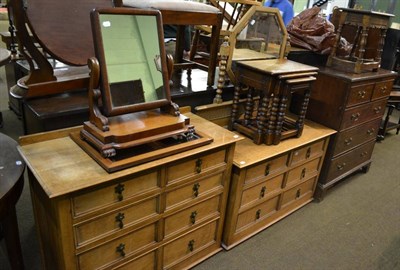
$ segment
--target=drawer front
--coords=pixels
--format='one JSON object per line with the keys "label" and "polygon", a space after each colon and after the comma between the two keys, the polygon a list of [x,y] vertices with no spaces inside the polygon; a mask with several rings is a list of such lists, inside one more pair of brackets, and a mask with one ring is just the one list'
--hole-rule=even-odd
{"label": "drawer front", "polygon": [[157,171],[151,173],[128,180],[122,181],[117,184],[113,185],[72,198],[72,204],[73,212],[74,216],[78,216],[86,213],[92,211],[106,207],[128,199],[130,198],[158,188],[159,179]]}
{"label": "drawer front", "polygon": [[155,242],[156,236],[156,224],[152,224],[129,234],[104,244],[98,247],[81,254],[78,256],[78,260],[80,269],[96,269],[119,261],[139,250]]}
{"label": "drawer front", "polygon": [[195,199],[200,198],[205,196],[211,192],[219,189],[222,190],[223,188],[223,178],[224,174],[222,173],[197,181],[193,183],[174,190],[166,193],[166,210],[169,210],[170,208],[177,207],[180,205],[186,205]]}
{"label": "drawer front", "polygon": [[154,251],[145,255],[135,259],[127,263],[112,269],[125,270],[131,270],[135,269],[146,270],[152,270],[157,269],[156,266],[156,252]]}
{"label": "drawer front", "polygon": [[341,129],[343,129],[362,124],[367,121],[377,118],[382,117],[385,111],[386,99],[380,100],[356,107],[346,111],[343,115],[343,120],[341,125]]}
{"label": "drawer front", "polygon": [[381,122],[381,118],[366,123],[360,126],[341,132],[336,135],[335,143],[335,147],[333,153],[333,157],[334,157],[342,153],[358,146],[368,141],[376,138],[379,128]]}
{"label": "drawer front", "polygon": [[375,85],[371,100],[372,99],[373,100],[389,96],[392,89],[393,84],[393,80],[389,80],[387,81],[377,82]]}
{"label": "drawer front", "polygon": [[263,162],[251,167],[246,170],[245,180],[245,184],[246,183],[254,181],[273,175],[277,173],[286,171],[287,167],[287,165],[288,155],[286,154],[281,156],[274,158],[271,159],[266,162]]}
{"label": "drawer front", "polygon": [[359,85],[351,87],[348,98],[347,105],[348,107],[364,103],[369,102],[373,93],[374,85],[372,82],[371,84],[367,84]]}
{"label": "drawer front", "polygon": [[291,157],[290,166],[295,166],[307,160],[309,160],[315,157],[323,155],[325,140],[321,140],[309,145],[293,151]]}
{"label": "drawer front", "polygon": [[282,174],[256,185],[244,190],[242,194],[241,205],[241,207],[248,205],[246,204],[254,203],[266,197],[269,197],[270,195],[280,191],[282,187],[284,176],[284,174]]}
{"label": "drawer front", "polygon": [[375,141],[370,142],[365,144],[343,155],[336,158],[332,159],[329,165],[328,173],[326,179],[326,183],[345,173],[356,167],[364,162],[368,161],[371,157]]}
{"label": "drawer front", "polygon": [[76,241],[78,247],[82,245],[87,241],[98,239],[108,234],[119,231],[147,218],[153,217],[157,215],[158,197],[157,198],[153,198],[137,203],[128,206],[104,215],[102,215],[97,218],[74,226]]}
{"label": "drawer front", "polygon": [[185,178],[200,175],[205,172],[213,168],[216,168],[226,166],[225,155],[225,149],[217,152],[206,155],[200,156],[183,162],[177,163],[171,164],[173,165],[167,167],[167,180],[168,184],[174,182],[179,181]]}
{"label": "drawer front", "polygon": [[172,242],[164,246],[163,258],[163,262],[164,269],[169,268],[180,261],[191,256],[200,251],[205,247],[214,244],[217,238],[216,232],[217,233],[218,222],[214,221]]}
{"label": "drawer front", "polygon": [[277,210],[279,200],[279,196],[276,196],[269,200],[264,202],[263,203],[252,208],[238,215],[238,220],[236,226],[236,230],[237,232],[250,226],[257,222],[261,221],[275,213]]}
{"label": "drawer front", "polygon": [[189,228],[202,222],[212,217],[219,216],[220,200],[220,195],[212,198],[170,216],[165,218],[165,238],[172,234],[177,233]]}
{"label": "drawer front", "polygon": [[294,202],[298,200],[306,197],[311,198],[313,197],[314,188],[314,184],[316,180],[316,177],[314,177],[309,180],[290,189],[282,194],[282,197],[281,208],[284,208],[288,206]]}
{"label": "drawer front", "polygon": [[317,158],[293,169],[288,172],[287,180],[286,182],[286,186],[290,186],[294,185],[311,177],[316,175],[318,173],[318,169],[320,164],[322,160],[321,158]]}

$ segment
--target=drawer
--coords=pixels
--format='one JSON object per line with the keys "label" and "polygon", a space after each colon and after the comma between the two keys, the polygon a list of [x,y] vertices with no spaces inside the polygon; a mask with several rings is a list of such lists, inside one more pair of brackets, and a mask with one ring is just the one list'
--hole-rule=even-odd
{"label": "drawer", "polygon": [[214,217],[219,216],[220,212],[220,196],[216,196],[177,213],[165,218],[165,238],[172,234],[180,232],[202,222],[210,218]]}
{"label": "drawer", "polygon": [[242,194],[241,203],[241,207],[245,206],[251,203],[254,203],[266,197],[269,197],[270,194],[273,194],[280,191],[283,183],[284,175],[285,174],[282,174],[267,180],[255,186],[253,186],[244,190]]}
{"label": "drawer", "polygon": [[361,164],[367,161],[371,158],[372,153],[375,142],[374,140],[350,151],[345,154],[331,160],[330,162],[328,171],[326,179],[325,178],[326,183],[342,175]]}
{"label": "drawer", "polygon": [[351,87],[348,98],[347,103],[348,107],[360,104],[369,102],[371,98],[373,91],[375,85],[372,83],[368,84],[364,84]]}
{"label": "drawer", "polygon": [[214,221],[201,227],[198,229],[168,244],[164,246],[163,259],[163,268],[165,269],[169,268],[175,264],[193,255],[204,248],[213,244],[216,243],[217,233],[218,221]]}
{"label": "drawer", "polygon": [[315,157],[320,156],[323,154],[324,150],[325,140],[321,140],[301,148],[294,150],[291,155],[289,166],[295,166],[307,160],[309,160]]}
{"label": "drawer", "polygon": [[199,156],[195,158],[189,159],[183,162],[173,164],[167,167],[167,173],[166,171],[167,179],[167,184],[178,181],[182,180],[184,178],[200,175],[209,170],[215,168],[226,166],[225,155],[225,149],[220,151],[216,152],[210,154]]}
{"label": "drawer", "polygon": [[282,197],[281,208],[284,208],[296,201],[302,199],[306,197],[312,198],[313,196],[314,189],[314,185],[316,181],[316,177],[313,177],[307,181],[292,188],[282,194]]}
{"label": "drawer", "polygon": [[213,176],[202,179],[193,183],[171,191],[166,193],[166,211],[173,207],[177,207],[180,205],[186,205],[196,198],[200,198],[205,196],[211,192],[220,189],[222,192],[223,186],[224,173],[220,173]]}
{"label": "drawer", "polygon": [[334,157],[340,154],[358,146],[368,141],[376,138],[379,128],[381,121],[381,117],[372,121],[366,123],[360,126],[338,133],[335,138],[335,145],[333,153],[333,157]]}
{"label": "drawer", "polygon": [[79,255],[78,256],[79,269],[83,270],[86,269],[96,269],[110,264],[115,263],[136,252],[145,247],[155,243],[156,237],[156,224],[152,224],[114,240],[111,241],[95,248]]}
{"label": "drawer", "polygon": [[157,215],[158,201],[158,196],[138,203],[132,204],[113,212],[100,215],[96,219],[92,219],[74,226],[77,247],[83,245],[87,241],[89,241],[103,237],[108,234],[119,231],[124,228],[131,226],[138,222]]}
{"label": "drawer", "polygon": [[377,82],[375,85],[372,96],[371,100],[373,100],[389,96],[392,89],[393,84],[393,80],[389,80],[387,81]]}
{"label": "drawer", "polygon": [[370,120],[377,118],[381,118],[385,111],[385,107],[387,100],[383,99],[363,105],[361,105],[345,111],[341,125],[341,130],[347,128],[348,128],[362,124]]}
{"label": "drawer", "polygon": [[158,176],[158,171],[153,172],[131,179],[122,179],[119,183],[100,189],[80,195],[76,196],[71,200],[72,202],[73,215],[76,216],[82,215],[90,211],[103,208],[112,205],[130,198],[159,188],[158,185],[159,181]]}
{"label": "drawer", "polygon": [[264,202],[238,215],[238,220],[236,226],[236,231],[239,231],[248,227],[255,223],[265,219],[275,213],[277,210],[279,200],[279,196],[276,196],[267,201]]}
{"label": "drawer", "polygon": [[112,269],[125,270],[131,270],[135,269],[146,270],[152,270],[157,269],[156,266],[156,252],[154,251],[145,255],[135,259],[127,263],[114,268]]}
{"label": "drawer", "polygon": [[286,154],[275,158],[273,158],[265,162],[260,163],[251,167],[246,170],[245,180],[245,184],[246,183],[258,180],[267,177],[271,175],[276,175],[276,173],[278,173],[286,171],[287,167],[287,163],[288,155]]}
{"label": "drawer", "polygon": [[322,160],[322,158],[317,158],[315,159],[295,168],[289,171],[287,175],[286,186],[290,186],[294,185],[311,177],[316,175],[318,173],[318,169]]}

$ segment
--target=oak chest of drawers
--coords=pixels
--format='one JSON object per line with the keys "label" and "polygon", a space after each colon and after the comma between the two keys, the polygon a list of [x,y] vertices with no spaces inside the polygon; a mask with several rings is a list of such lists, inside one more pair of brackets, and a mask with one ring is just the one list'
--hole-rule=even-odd
{"label": "oak chest of drawers", "polygon": [[307,113],[307,118],[338,131],[331,139],[324,162],[316,192],[316,198],[322,200],[329,188],[347,176],[359,170],[367,172],[371,162],[372,153],[383,114],[385,110],[387,99],[391,90],[396,73],[382,69],[375,72],[368,72],[357,74],[343,72],[328,68],[321,68],[319,74],[312,90]]}
{"label": "oak chest of drawers", "polygon": [[221,250],[221,240],[235,144],[241,137],[194,115],[188,115],[197,129],[206,131],[215,140],[211,144],[110,174],[105,171],[68,137],[69,132],[77,130],[77,128],[28,136],[21,138],[19,149],[27,163],[36,224],[41,245],[44,269],[181,269],[188,268]]}
{"label": "oak chest of drawers", "polygon": [[288,215],[308,203],[312,201],[315,188],[330,136],[336,131],[311,122],[306,120],[302,136],[298,138],[294,138],[283,141],[278,145],[271,146],[255,144],[248,138],[237,143],[234,158],[232,177],[223,237],[223,245],[225,249],[229,249]]}

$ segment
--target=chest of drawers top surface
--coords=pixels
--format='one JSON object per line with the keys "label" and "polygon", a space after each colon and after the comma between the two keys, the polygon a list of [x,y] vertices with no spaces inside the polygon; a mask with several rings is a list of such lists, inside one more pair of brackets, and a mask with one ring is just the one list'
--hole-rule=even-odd
{"label": "chest of drawers top surface", "polygon": [[80,148],[69,136],[70,132],[79,130],[81,127],[67,129],[41,134],[27,136],[20,139],[19,151],[26,161],[28,166],[46,193],[49,198],[53,198],[64,195],[93,186],[106,183],[117,178],[123,178],[146,170],[150,170],[169,163],[191,157],[219,147],[224,147],[244,138],[215,124],[201,118],[193,114],[187,114],[196,129],[205,133],[209,136],[213,138],[213,142],[210,144],[153,161],[112,173],[108,173]]}
{"label": "chest of drawers top surface", "polygon": [[376,80],[381,78],[390,77],[394,77],[398,74],[396,72],[383,69],[379,69],[378,71],[372,72],[365,72],[357,74],[358,73],[346,72],[334,69],[327,67],[320,67],[319,72],[319,73],[329,75],[338,79],[344,80],[350,83],[354,83],[367,80]]}
{"label": "chest of drawers top surface", "polygon": [[236,144],[233,163],[237,167],[242,169],[262,161],[288,152],[289,151],[326,137],[335,133],[336,131],[308,120],[305,120],[305,123],[302,135],[298,138],[289,139],[277,145],[258,145],[254,144],[251,140],[246,138],[245,140],[240,141]]}

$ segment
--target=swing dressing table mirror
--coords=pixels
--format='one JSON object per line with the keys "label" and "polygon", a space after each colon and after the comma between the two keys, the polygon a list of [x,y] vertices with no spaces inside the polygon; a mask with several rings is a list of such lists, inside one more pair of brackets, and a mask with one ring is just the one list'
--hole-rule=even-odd
{"label": "swing dressing table mirror", "polygon": [[105,169],[110,172],[153,160],[213,142],[211,138],[195,130],[194,126],[190,124],[190,119],[179,112],[179,107],[171,101],[168,76],[167,59],[164,48],[161,16],[160,11],[124,8],[113,8],[111,9],[96,9],[91,12],[91,20],[95,52],[96,56],[89,59],[88,64],[90,69],[89,96],[89,121],[85,122],[80,134],[71,134],[72,138]]}

